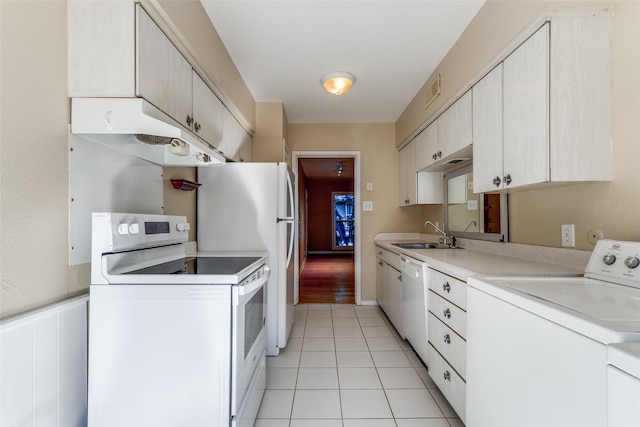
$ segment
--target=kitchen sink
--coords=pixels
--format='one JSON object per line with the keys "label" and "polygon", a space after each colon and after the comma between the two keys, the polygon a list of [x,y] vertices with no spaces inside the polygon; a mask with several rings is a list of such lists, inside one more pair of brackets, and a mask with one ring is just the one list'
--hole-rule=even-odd
{"label": "kitchen sink", "polygon": [[409,242],[405,243],[394,243],[391,245],[406,249],[458,249],[456,248],[452,248],[447,245],[430,243],[418,242]]}

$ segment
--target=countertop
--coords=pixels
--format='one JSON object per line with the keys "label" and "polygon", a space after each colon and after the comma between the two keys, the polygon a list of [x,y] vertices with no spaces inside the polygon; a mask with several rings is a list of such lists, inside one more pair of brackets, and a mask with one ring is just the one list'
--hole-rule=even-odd
{"label": "countertop", "polygon": [[472,276],[582,276],[584,272],[584,266],[577,263],[573,266],[555,264],[526,258],[509,256],[467,248],[449,249],[406,249],[391,245],[395,243],[406,242],[422,242],[433,243],[437,236],[432,239],[421,236],[417,238],[413,235],[391,234],[380,234],[374,239],[375,244],[387,250],[425,262],[432,268],[454,276],[465,281]]}

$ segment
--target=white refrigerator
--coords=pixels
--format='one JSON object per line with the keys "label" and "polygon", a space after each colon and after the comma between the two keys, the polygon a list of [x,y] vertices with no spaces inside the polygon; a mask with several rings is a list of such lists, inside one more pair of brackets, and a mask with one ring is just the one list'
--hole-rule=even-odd
{"label": "white refrigerator", "polygon": [[293,174],[289,171],[286,163],[228,163],[220,166],[198,168],[198,180],[202,185],[198,188],[197,211],[197,236],[198,252],[216,251],[268,251],[269,255],[267,262],[271,270],[271,275],[267,284],[267,313],[266,317],[267,337],[267,356],[276,356],[286,345],[292,327],[294,315],[293,301],[294,273],[295,223]]}

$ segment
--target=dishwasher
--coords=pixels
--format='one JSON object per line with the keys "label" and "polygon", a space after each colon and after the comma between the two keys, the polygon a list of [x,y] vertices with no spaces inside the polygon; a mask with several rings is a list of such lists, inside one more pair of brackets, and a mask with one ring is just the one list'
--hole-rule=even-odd
{"label": "dishwasher", "polygon": [[404,330],[406,338],[424,363],[427,364],[428,343],[427,330],[427,287],[426,278],[428,277],[426,263],[402,255],[401,260],[401,267],[403,294]]}

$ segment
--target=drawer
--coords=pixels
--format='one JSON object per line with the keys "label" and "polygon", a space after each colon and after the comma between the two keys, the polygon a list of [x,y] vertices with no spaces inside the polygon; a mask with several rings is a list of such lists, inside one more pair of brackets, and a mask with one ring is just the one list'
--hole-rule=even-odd
{"label": "drawer", "polygon": [[428,339],[430,344],[435,347],[438,351],[459,374],[462,378],[466,378],[466,341],[431,313],[428,313]]}
{"label": "drawer", "polygon": [[401,262],[400,255],[383,248],[376,246],[376,256],[399,271],[401,270]]}
{"label": "drawer", "polygon": [[428,298],[428,310],[439,319],[461,336],[466,339],[466,312],[457,306],[430,290]]}
{"label": "drawer", "polygon": [[452,302],[466,311],[466,288],[467,284],[465,282],[447,275],[435,270],[429,268],[429,286],[431,290]]}
{"label": "drawer", "polygon": [[444,396],[463,422],[466,423],[466,384],[462,378],[456,373],[442,356],[430,344],[429,349],[429,357],[430,365],[428,370],[429,374]]}

